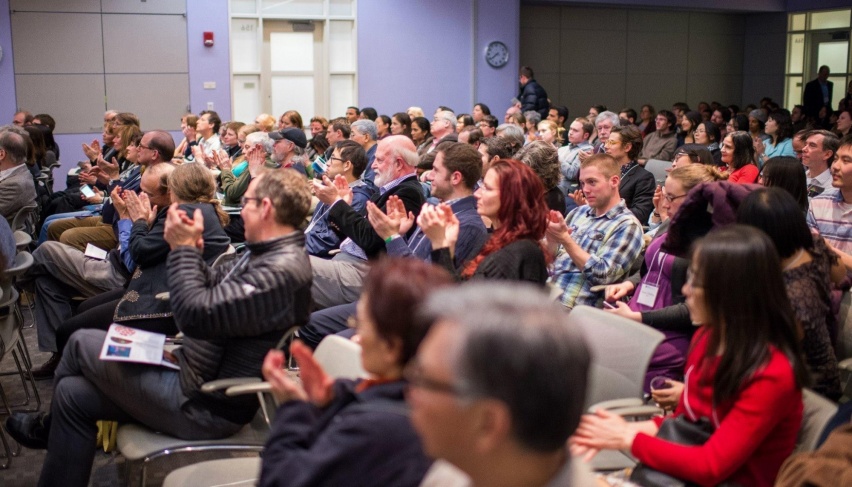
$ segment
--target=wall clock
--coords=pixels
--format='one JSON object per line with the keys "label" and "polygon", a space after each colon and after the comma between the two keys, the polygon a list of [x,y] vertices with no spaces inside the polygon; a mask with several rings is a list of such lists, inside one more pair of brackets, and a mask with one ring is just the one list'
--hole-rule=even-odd
{"label": "wall clock", "polygon": [[485,53],[485,59],[489,65],[495,68],[500,68],[506,65],[509,59],[509,49],[503,42],[497,41],[493,41],[488,44]]}

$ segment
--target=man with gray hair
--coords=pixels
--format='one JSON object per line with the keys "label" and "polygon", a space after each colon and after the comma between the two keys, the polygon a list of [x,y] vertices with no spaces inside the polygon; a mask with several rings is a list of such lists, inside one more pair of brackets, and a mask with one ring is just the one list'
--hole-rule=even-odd
{"label": "man with gray hair", "polygon": [[374,121],[367,119],[361,119],[354,122],[350,125],[350,132],[349,139],[358,143],[365,151],[367,158],[367,165],[365,171],[360,178],[372,187],[377,186],[374,182],[375,174],[372,166],[376,156],[377,146],[377,128]]}
{"label": "man with gray hair", "polygon": [[433,293],[420,310],[420,326],[429,330],[414,359],[404,372],[411,388],[407,398],[411,407],[411,419],[428,455],[450,463],[469,476],[470,485],[511,486],[517,485],[538,486],[593,485],[591,474],[582,462],[572,460],[566,443],[579,423],[583,409],[590,362],[590,352],[580,331],[566,323],[567,315],[540,290],[528,285],[481,282]]}
{"label": "man with gray hair", "polygon": [[430,131],[433,138],[431,146],[427,151],[427,153],[431,153],[444,138],[455,133],[456,125],[456,117],[454,113],[446,110],[443,110],[436,113],[432,121]]}
{"label": "man with gray hair", "polygon": [[[319,201],[329,206],[327,219],[329,226],[345,239],[340,246],[340,252],[330,260],[310,256],[313,275],[312,296],[318,309],[354,302],[359,297],[363,279],[368,267],[368,258],[374,258],[386,251],[386,245],[401,235],[383,239],[373,228],[366,216],[366,208],[359,212],[351,207],[352,190],[344,177],[338,174],[333,182],[325,176],[322,181],[314,180],[313,189]],[[375,183],[380,190],[372,195],[367,205],[373,204],[386,214],[386,205],[390,197],[395,196],[404,204],[407,213],[418,215],[425,199],[415,170],[419,161],[414,144],[409,137],[399,135],[387,137],[378,143],[375,160],[372,165],[375,173]],[[416,227],[412,226],[406,233],[405,237],[411,237]]]}
{"label": "man with gray hair", "polygon": [[503,138],[509,141],[512,147],[512,153],[511,157],[524,145],[525,141],[524,133],[520,127],[511,123],[505,123],[498,126],[496,132],[496,136],[499,138]]}
{"label": "man with gray hair", "polygon": [[[28,134],[21,128],[9,125],[0,127],[0,213],[11,225],[16,214],[22,207],[34,203],[36,198],[36,191],[33,178],[25,164],[27,157]],[[13,231],[18,229],[12,227]]]}

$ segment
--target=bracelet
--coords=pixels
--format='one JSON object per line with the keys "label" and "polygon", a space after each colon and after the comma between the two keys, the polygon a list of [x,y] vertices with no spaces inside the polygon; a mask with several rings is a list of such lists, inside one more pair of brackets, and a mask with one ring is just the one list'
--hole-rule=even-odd
{"label": "bracelet", "polygon": [[656,217],[661,218],[661,217],[660,213],[656,212],[652,212],[652,215]]}
{"label": "bracelet", "polygon": [[400,237],[400,235],[399,234],[395,234],[393,235],[388,237],[384,239],[385,244],[386,243],[389,243],[395,239]]}

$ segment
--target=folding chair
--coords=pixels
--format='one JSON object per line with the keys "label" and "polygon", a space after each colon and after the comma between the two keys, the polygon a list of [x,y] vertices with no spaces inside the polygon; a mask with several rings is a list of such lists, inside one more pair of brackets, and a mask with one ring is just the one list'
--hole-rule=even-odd
{"label": "folding chair", "polygon": [[[117,435],[117,448],[128,461],[128,481],[130,474],[130,462],[141,461],[141,485],[145,487],[147,480],[147,468],[155,460],[173,453],[195,451],[223,451],[262,452],[276,406],[269,393],[271,389],[268,383],[262,382],[257,378],[235,378],[210,382],[201,387],[203,392],[212,392],[224,389],[227,395],[257,394],[261,407],[254,420],[234,436],[217,440],[192,441],[175,438],[156,432],[137,424],[128,424],[120,426]],[[324,339],[316,349],[314,356],[326,372],[334,378],[352,378],[365,377],[366,373],[360,365],[360,346],[344,338],[332,335]],[[200,485],[192,481],[191,485]]]}
{"label": "folding chair", "polygon": [[[587,387],[585,407],[591,411],[598,408],[611,409],[617,413],[631,416],[648,414],[658,409],[644,406],[642,388],[647,368],[654,351],[664,338],[662,333],[650,327],[590,306],[576,306],[568,316],[569,324],[582,329],[592,353],[592,358]],[[593,460],[592,465],[595,470],[616,470],[632,466],[635,462],[626,452],[612,451],[601,451]]]}

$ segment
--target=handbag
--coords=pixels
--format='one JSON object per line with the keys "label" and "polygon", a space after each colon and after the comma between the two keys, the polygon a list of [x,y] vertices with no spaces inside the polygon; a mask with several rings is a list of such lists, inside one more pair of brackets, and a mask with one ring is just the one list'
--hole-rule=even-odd
{"label": "handbag", "polygon": [[[691,421],[684,414],[664,420],[660,426],[656,437],[678,444],[692,446],[703,445],[716,429],[710,420],[706,418],[701,418],[697,421]],[[695,485],[649,467],[640,463],[633,469],[629,478],[630,481],[643,487],[685,487]]]}

